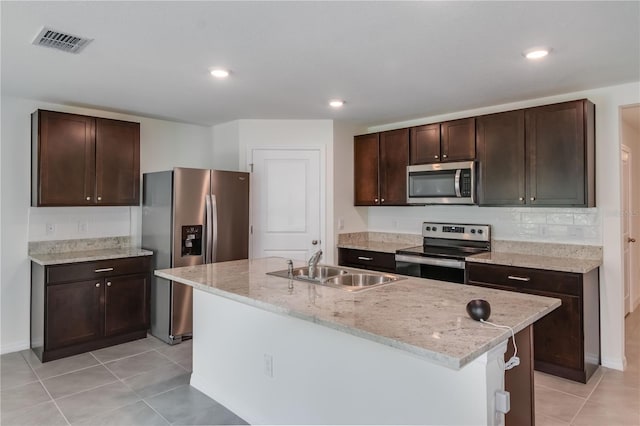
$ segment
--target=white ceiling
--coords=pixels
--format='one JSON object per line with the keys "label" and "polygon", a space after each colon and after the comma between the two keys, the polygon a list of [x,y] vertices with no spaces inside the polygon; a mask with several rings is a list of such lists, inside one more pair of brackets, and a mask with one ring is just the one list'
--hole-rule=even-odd
{"label": "white ceiling", "polygon": [[[3,94],[207,125],[243,118],[322,118],[346,120],[368,125],[381,124],[544,96],[640,80],[640,2],[364,2],[1,2],[1,81]],[[83,52],[77,55],[30,45],[42,26],[95,39]],[[525,60],[520,52],[536,45],[552,46],[553,52],[546,60],[534,63]],[[215,81],[207,72],[213,66],[229,67],[234,74],[226,81]],[[326,106],[330,98],[343,98],[348,103],[339,111]]]}

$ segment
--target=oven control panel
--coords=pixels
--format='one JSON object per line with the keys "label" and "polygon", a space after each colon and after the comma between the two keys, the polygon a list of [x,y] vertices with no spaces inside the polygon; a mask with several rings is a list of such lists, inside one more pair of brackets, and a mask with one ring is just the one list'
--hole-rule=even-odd
{"label": "oven control panel", "polygon": [[436,223],[424,222],[422,228],[422,233],[423,237],[461,240],[484,241],[490,241],[490,225],[465,224],[443,223]]}

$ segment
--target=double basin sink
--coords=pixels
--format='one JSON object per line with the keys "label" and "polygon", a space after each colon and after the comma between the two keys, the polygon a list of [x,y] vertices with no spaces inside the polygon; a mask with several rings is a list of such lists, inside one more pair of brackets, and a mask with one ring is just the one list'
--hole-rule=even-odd
{"label": "double basin sink", "polygon": [[290,272],[288,269],[270,272],[267,274],[289,279],[314,283],[342,289],[349,291],[358,291],[370,288],[389,284],[405,278],[396,275],[366,271],[362,271],[346,268],[323,265],[317,265],[314,269],[312,277],[309,273],[310,268],[308,266],[293,268]]}

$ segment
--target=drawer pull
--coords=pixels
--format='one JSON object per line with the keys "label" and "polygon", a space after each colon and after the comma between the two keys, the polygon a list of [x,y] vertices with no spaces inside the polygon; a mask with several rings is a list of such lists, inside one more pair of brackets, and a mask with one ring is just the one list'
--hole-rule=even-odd
{"label": "drawer pull", "polygon": [[371,261],[374,259],[371,257],[358,256],[358,260]]}
{"label": "drawer pull", "polygon": [[508,278],[508,279],[512,280],[521,281],[527,282],[530,281],[530,277],[525,277],[513,276],[509,275]]}
{"label": "drawer pull", "polygon": [[96,273],[103,272],[107,272],[112,271],[115,269],[112,267],[108,268],[96,269],[93,271]]}

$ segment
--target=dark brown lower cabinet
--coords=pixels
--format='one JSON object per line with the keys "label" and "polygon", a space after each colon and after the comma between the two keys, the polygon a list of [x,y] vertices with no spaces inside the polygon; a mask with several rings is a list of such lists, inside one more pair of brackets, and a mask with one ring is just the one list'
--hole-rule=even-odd
{"label": "dark brown lower cabinet", "polygon": [[585,384],[600,364],[600,324],[598,268],[585,274],[551,271],[498,265],[467,262],[465,282],[467,284],[556,298],[562,300],[562,305],[558,308],[534,323],[534,361],[536,370],[580,382]]}
{"label": "dark brown lower cabinet", "polygon": [[377,271],[395,273],[395,253],[388,253],[354,249],[343,248],[339,248],[339,253],[338,264],[341,266],[352,267]]}
{"label": "dark brown lower cabinet", "polygon": [[145,337],[149,326],[150,298],[150,256],[44,266],[32,262],[31,291],[31,349],[44,362]]}

